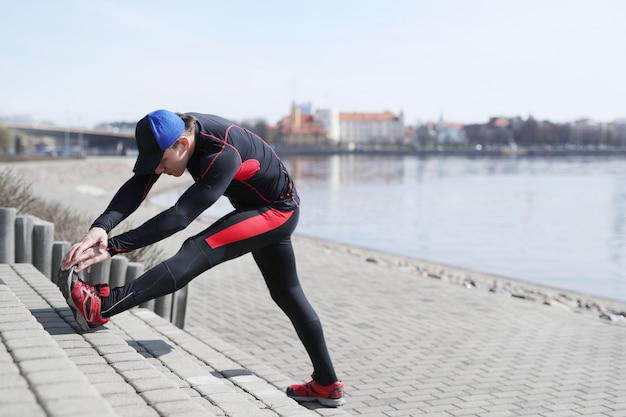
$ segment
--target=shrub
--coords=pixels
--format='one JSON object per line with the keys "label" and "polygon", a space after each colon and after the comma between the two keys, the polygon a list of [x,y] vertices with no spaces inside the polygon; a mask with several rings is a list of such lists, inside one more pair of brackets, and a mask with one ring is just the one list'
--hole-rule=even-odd
{"label": "shrub", "polygon": [[[85,214],[59,203],[46,201],[36,196],[32,189],[32,183],[26,180],[10,168],[0,171],[0,207],[14,207],[20,215],[31,215],[45,221],[55,224],[55,239],[60,241],[77,242],[82,238],[90,226],[93,220]],[[165,258],[162,249],[154,245],[125,254],[130,261],[143,263],[146,269],[150,268]],[[126,225],[126,230],[133,227]]]}

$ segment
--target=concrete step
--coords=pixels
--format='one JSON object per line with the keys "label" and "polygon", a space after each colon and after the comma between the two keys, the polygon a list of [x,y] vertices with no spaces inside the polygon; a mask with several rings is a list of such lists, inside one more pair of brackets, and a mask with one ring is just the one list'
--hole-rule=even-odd
{"label": "concrete step", "polygon": [[[113,415],[138,417],[149,416],[250,416],[269,417],[342,416],[349,415],[340,409],[306,408],[285,396],[284,389],[290,381],[284,376],[201,329],[182,330],[147,309],[136,308],[116,316],[102,329],[91,333],[81,333],[59,289],[30,264],[0,265],[0,296],[10,301],[0,305],[0,333],[4,347],[0,354],[0,400],[7,396],[16,399],[10,402],[0,401],[0,416],[27,416],[20,407],[26,404],[33,410],[32,416],[70,415]],[[79,393],[79,398],[68,405],[68,393]],[[8,381],[21,381],[5,387],[5,372]],[[37,362],[24,355],[35,355]]]}
{"label": "concrete step", "polygon": [[[0,346],[0,415],[5,417],[20,416],[56,416],[93,415],[93,410],[98,410],[98,415],[107,416],[115,416],[119,415],[69,357],[40,322],[39,318],[46,317],[46,322],[54,310],[26,285],[17,272],[6,265],[0,265],[0,338],[2,342]],[[76,399],[70,402],[68,393]]]}

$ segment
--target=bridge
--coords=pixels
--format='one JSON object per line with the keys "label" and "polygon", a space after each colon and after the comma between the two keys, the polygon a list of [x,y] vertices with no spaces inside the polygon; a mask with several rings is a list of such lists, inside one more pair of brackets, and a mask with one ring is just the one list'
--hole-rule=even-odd
{"label": "bridge", "polygon": [[93,130],[80,128],[51,126],[47,125],[1,122],[0,124],[5,126],[9,129],[11,138],[11,151],[18,152],[25,135],[33,148],[31,152],[42,154],[48,153],[58,155],[122,155],[138,152],[134,139],[134,133]]}

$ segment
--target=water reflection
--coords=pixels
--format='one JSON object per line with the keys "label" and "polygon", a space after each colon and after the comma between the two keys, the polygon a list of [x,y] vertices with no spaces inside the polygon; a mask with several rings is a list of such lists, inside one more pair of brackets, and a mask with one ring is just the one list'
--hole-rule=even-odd
{"label": "water reflection", "polygon": [[610,254],[611,261],[617,264],[621,264],[623,262],[624,250],[624,245],[626,234],[626,175],[618,175],[613,180],[613,208],[611,214],[613,225],[612,229],[613,233],[609,243],[611,249]]}
{"label": "water reflection", "polygon": [[328,157],[294,157],[285,159],[304,201],[299,233],[429,260],[466,267],[602,296],[626,300],[625,263],[623,254],[626,229],[624,215],[626,207],[626,165],[622,159],[600,158],[549,159],[511,158],[489,159],[392,157],[380,156],[337,155]]}
{"label": "water reflection", "polygon": [[370,157],[354,155],[333,155],[328,156],[293,157],[283,158],[297,184],[305,184],[309,186],[319,186],[324,185],[334,189],[356,186],[363,184],[380,184],[397,183],[405,178],[405,167],[398,163],[399,159],[395,157]]}

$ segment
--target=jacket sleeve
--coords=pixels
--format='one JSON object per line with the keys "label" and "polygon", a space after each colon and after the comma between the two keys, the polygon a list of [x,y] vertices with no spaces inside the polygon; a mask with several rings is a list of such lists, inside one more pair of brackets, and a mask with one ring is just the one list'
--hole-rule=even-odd
{"label": "jacket sleeve", "polygon": [[148,175],[135,175],[120,187],[106,209],[93,223],[91,227],[99,227],[103,229],[108,233],[137,209],[146,197],[148,193],[159,177],[159,175],[153,173]]}
{"label": "jacket sleeve", "polygon": [[140,226],[134,229],[109,239],[107,251],[113,256],[118,253],[128,252],[160,241],[185,228],[216,201],[227,189],[241,163],[238,153],[233,150],[226,150],[205,158],[202,165],[204,170],[196,182],[188,188],[173,206],[150,219]]}

